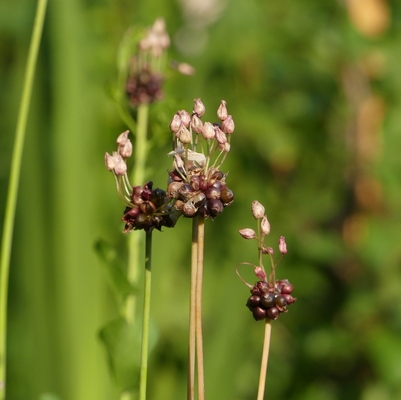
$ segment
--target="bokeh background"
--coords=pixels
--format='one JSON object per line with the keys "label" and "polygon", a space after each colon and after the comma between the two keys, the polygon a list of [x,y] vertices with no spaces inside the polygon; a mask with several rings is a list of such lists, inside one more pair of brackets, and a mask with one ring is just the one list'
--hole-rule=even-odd
{"label": "bokeh background", "polygon": [[[28,126],[15,227],[10,283],[8,348],[8,400],[108,400],[117,398],[98,333],[101,327],[116,316],[117,308],[94,244],[101,239],[113,245],[125,260],[127,239],[120,220],[123,209],[116,195],[113,179],[103,166],[103,152],[114,150],[116,135],[126,129],[109,94],[117,76],[116,61],[119,44],[128,26],[151,25],[156,17],[164,17],[172,40],[171,57],[194,65],[197,74],[189,77],[172,73],[165,85],[165,100],[151,108],[150,132],[156,140],[149,156],[147,177],[163,188],[171,159],[164,157],[170,148],[168,124],[176,109],[192,110],[193,98],[201,97],[207,108],[207,118],[213,121],[220,99],[225,99],[236,124],[231,151],[224,167],[230,173],[226,181],[236,194],[235,203],[214,221],[207,221],[204,290],[204,328],[207,399],[247,400],[256,398],[264,323],[256,323],[245,306],[248,291],[235,274],[235,265],[242,261],[257,263],[256,247],[240,238],[237,229],[254,226],[249,206],[255,198],[264,204],[272,227],[270,243],[274,248],[280,235],[286,235],[289,252],[278,267],[277,276],[292,281],[298,301],[273,326],[266,398],[280,400],[393,400],[401,397],[401,72],[401,4],[396,0],[265,1],[261,0],[150,0],[142,1],[70,0],[49,2]],[[154,233],[154,251],[152,317],[158,340],[150,358],[149,400],[185,399],[188,324],[189,265],[191,221],[181,219],[175,229]],[[3,222],[11,154],[27,53],[36,5],[28,0],[3,0],[0,6],[0,217]],[[252,273],[243,269],[245,277],[252,282]]]}

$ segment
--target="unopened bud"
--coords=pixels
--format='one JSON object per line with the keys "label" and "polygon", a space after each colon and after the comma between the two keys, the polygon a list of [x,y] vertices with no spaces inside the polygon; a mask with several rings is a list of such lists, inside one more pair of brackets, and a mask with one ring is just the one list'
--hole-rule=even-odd
{"label": "unopened bud", "polygon": [[182,123],[180,116],[176,113],[173,118],[170,124],[170,130],[174,133],[178,133],[181,127]]}
{"label": "unopened bud", "polygon": [[255,275],[261,280],[264,281],[268,280],[265,272],[263,268],[259,266],[256,266],[254,270]]}
{"label": "unopened bud", "polygon": [[217,115],[220,120],[223,121],[227,118],[228,114],[227,107],[226,108],[226,103],[223,99],[217,111]]}
{"label": "unopened bud", "polygon": [[194,132],[198,134],[202,132],[203,124],[201,120],[196,113],[192,117],[191,123],[191,127]]}
{"label": "unopened bud", "polygon": [[105,155],[105,159],[104,157],[106,167],[109,171],[113,171],[115,167],[115,162],[114,157],[109,154],[106,151]]}
{"label": "unopened bud", "polygon": [[264,217],[265,213],[265,208],[261,203],[256,200],[252,202],[252,213],[254,217],[254,218],[259,219]]}
{"label": "unopened bud", "polygon": [[120,154],[116,153],[113,153],[114,158],[115,162],[114,173],[117,175],[123,175],[125,174],[127,170],[127,166]]}
{"label": "unopened bud", "polygon": [[270,232],[270,224],[266,216],[263,216],[261,223],[261,230],[264,235],[268,235]]}
{"label": "unopened bud", "polygon": [[180,117],[182,123],[187,129],[189,126],[191,121],[191,117],[189,113],[185,110],[181,110],[177,112]]}
{"label": "unopened bud", "polygon": [[226,134],[230,134],[234,132],[235,126],[234,120],[233,119],[231,115],[228,115],[226,119],[222,121],[221,127],[222,131],[226,133]]}
{"label": "unopened bud", "polygon": [[202,132],[202,136],[207,140],[213,139],[215,136],[215,131],[213,126],[210,122],[206,122],[203,126]]}
{"label": "unopened bud", "polygon": [[129,130],[124,131],[126,132],[121,133],[118,137],[116,142],[120,145],[123,145],[128,141],[130,140],[128,138]]}
{"label": "unopened bud", "polygon": [[242,237],[246,239],[254,239],[256,236],[256,234],[254,230],[250,228],[246,228],[239,230],[239,232]]}
{"label": "unopened bud", "polygon": [[279,250],[281,254],[286,254],[287,252],[287,247],[286,243],[285,238],[284,236],[280,236],[279,241]]}
{"label": "unopened bud", "polygon": [[193,111],[199,116],[197,117],[202,117],[205,113],[205,107],[203,103],[200,98],[198,98],[194,100],[194,107]]}
{"label": "unopened bud", "polygon": [[177,63],[175,66],[176,70],[182,74],[188,76],[194,75],[195,73],[195,68],[191,65],[187,63]]}
{"label": "unopened bud", "polygon": [[119,145],[118,151],[120,155],[124,158],[128,158],[131,157],[133,148],[131,141],[128,138],[127,140],[123,145]]}
{"label": "unopened bud", "polygon": [[231,146],[229,142],[225,142],[227,143],[221,144],[219,142],[218,148],[220,151],[228,153],[230,150]]}
{"label": "unopened bud", "polygon": [[224,144],[227,142],[227,138],[225,134],[220,128],[216,127],[215,128],[215,136],[218,143],[223,145]]}
{"label": "unopened bud", "polygon": [[191,139],[192,140],[190,131],[185,127],[182,127],[178,134],[178,138],[180,142],[184,144],[188,144],[191,143]]}

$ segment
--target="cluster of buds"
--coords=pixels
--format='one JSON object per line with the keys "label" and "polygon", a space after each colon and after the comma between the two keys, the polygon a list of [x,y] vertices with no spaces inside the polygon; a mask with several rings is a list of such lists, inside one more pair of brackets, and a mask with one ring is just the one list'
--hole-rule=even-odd
{"label": "cluster of buds", "polygon": [[167,195],[170,199],[174,199],[174,207],[186,217],[194,217],[199,214],[207,218],[214,218],[223,212],[224,208],[233,202],[234,195],[231,189],[226,184],[226,175],[220,169],[230,149],[230,139],[235,127],[232,116],[228,114],[226,102],[222,100],[217,112],[220,123],[201,122],[205,112],[205,107],[200,99],[195,99],[192,115],[183,109],[175,114],[170,124],[170,129],[173,134],[174,150],[168,154],[174,157],[173,169],[170,173]]}
{"label": "cluster of buds", "polygon": [[117,190],[119,197],[126,207],[122,220],[126,223],[124,231],[126,234],[132,230],[143,229],[147,232],[151,231],[155,228],[160,230],[162,226],[173,227],[179,215],[172,206],[166,195],[166,192],[161,189],[152,189],[153,184],[150,181],[143,186],[132,186],[129,181],[127,170],[126,159],[132,155],[132,143],[128,137],[129,131],[125,131],[119,135],[117,141],[118,147],[117,151],[111,154],[105,153],[105,160],[106,168],[113,173],[116,182]]}
{"label": "cluster of buds", "polygon": [[[252,213],[258,224],[257,232],[250,228],[241,229],[239,232],[244,239],[250,240],[255,239],[258,243],[260,266],[253,265],[255,274],[259,280],[253,285],[245,282],[239,274],[237,268],[237,273],[241,280],[249,287],[251,294],[247,301],[246,305],[252,313],[255,320],[259,321],[267,318],[273,320],[277,319],[281,313],[288,311],[287,306],[297,301],[292,295],[294,287],[287,279],[276,280],[275,271],[278,264],[287,252],[287,247],[284,235],[280,236],[278,245],[281,256],[276,264],[273,258],[274,252],[273,248],[266,246],[264,242],[265,238],[270,232],[270,224],[265,213],[265,209],[263,205],[257,201],[252,202]],[[263,254],[270,256],[271,270],[268,278],[267,276],[262,261]],[[244,265],[249,263],[240,263]]]}
{"label": "cluster of buds", "polygon": [[170,46],[170,39],[165,26],[165,21],[159,17],[154,23],[147,33],[138,43],[137,55],[133,57],[130,62],[130,68],[126,84],[126,93],[129,99],[131,106],[135,107],[141,104],[149,104],[162,99],[163,95],[162,85],[164,81],[164,77],[162,73],[159,69],[160,59]]}
{"label": "cluster of buds", "polygon": [[[167,57],[166,55],[170,45],[170,38],[167,32],[164,19],[158,18],[144,36],[137,44],[136,54],[130,60],[130,64],[125,89],[129,102],[132,107],[136,107],[141,104],[149,104],[161,100],[164,95],[162,87],[165,79],[163,71],[166,66]],[[181,63],[175,62],[171,64],[177,71],[185,75],[192,75],[194,71],[193,67],[186,63]]]}

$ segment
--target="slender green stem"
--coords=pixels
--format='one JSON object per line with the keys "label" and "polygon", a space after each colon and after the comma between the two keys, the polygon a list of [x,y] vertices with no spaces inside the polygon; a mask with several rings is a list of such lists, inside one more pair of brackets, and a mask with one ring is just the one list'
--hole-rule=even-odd
{"label": "slender green stem", "polygon": [[20,174],[22,155],[33,84],[39,49],[47,5],[47,0],[39,0],[37,4],[36,14],[25,73],[24,83],[17,124],[14,147],[12,157],[9,186],[6,205],[1,247],[0,272],[0,400],[5,399],[6,373],[7,306],[9,273],[13,232]]}
{"label": "slender green stem", "polygon": [[257,400],[263,400],[264,396],[265,387],[267,370],[268,361],[270,344],[271,330],[271,320],[267,318],[265,323],[265,327],[264,340],[262,358],[261,363],[259,383]]}
{"label": "slender green stem", "polygon": [[196,309],[195,314],[196,322],[196,343],[197,365],[198,387],[198,400],[204,400],[205,385],[204,384],[204,371],[203,348],[202,319],[202,292],[203,278],[204,256],[204,217],[198,215],[198,243],[196,281]]}
{"label": "slender green stem", "polygon": [[[148,115],[149,106],[146,104],[138,106],[138,113],[137,130],[135,133],[135,145],[134,164],[132,181],[134,185],[142,185],[144,182],[146,163],[147,151],[147,137]],[[140,269],[139,268],[139,251],[141,239],[141,236],[136,234],[130,234],[129,239],[128,280],[133,286],[137,286],[139,278]],[[125,307],[125,317],[128,322],[131,323],[135,320],[137,298],[135,294],[128,296]]]}
{"label": "slender green stem", "polygon": [[148,367],[149,339],[150,308],[151,292],[151,283],[152,241],[152,232],[146,234],[145,257],[145,273],[144,296],[143,316],[142,337],[141,362],[140,385],[139,400],[146,400],[147,378]]}
{"label": "slender green stem", "polygon": [[191,273],[190,296],[189,340],[188,369],[188,387],[187,400],[194,400],[195,386],[195,366],[196,344],[196,321],[195,317],[196,313],[196,283],[198,260],[198,218],[194,218],[192,226],[192,240],[191,263]]}

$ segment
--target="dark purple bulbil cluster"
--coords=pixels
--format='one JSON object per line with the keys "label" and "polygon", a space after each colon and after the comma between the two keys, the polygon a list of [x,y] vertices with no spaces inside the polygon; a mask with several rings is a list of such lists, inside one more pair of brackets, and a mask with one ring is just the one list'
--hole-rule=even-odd
{"label": "dark purple bulbil cluster", "polygon": [[214,169],[208,170],[206,174],[204,170],[193,165],[189,170],[189,182],[185,182],[181,177],[177,170],[170,173],[170,182],[168,186],[167,194],[169,198],[175,199],[175,208],[179,211],[186,217],[194,217],[199,214],[207,218],[213,218],[222,213],[224,208],[232,203],[234,198],[233,191],[227,187],[225,180],[225,176],[220,170]]}
{"label": "dark purple bulbil cluster", "polygon": [[134,186],[132,192],[131,198],[133,206],[127,206],[122,219],[126,224],[124,230],[125,233],[129,232],[134,229],[134,230],[143,229],[147,232],[149,232],[155,228],[161,230],[161,226],[172,227],[175,225],[174,215],[172,212],[170,203],[168,204],[165,191],[159,188],[152,190],[153,183],[151,181],[143,186]]}
{"label": "dark purple bulbil cluster", "polygon": [[259,321],[268,318],[272,320],[277,319],[282,312],[287,312],[287,305],[294,303],[297,300],[291,294],[294,287],[286,278],[282,280],[278,280],[274,285],[270,285],[267,281],[258,281],[251,289],[251,295],[248,299],[246,305],[252,313],[255,320]]}

